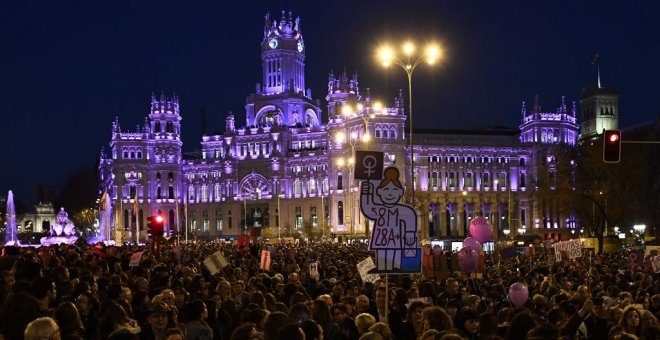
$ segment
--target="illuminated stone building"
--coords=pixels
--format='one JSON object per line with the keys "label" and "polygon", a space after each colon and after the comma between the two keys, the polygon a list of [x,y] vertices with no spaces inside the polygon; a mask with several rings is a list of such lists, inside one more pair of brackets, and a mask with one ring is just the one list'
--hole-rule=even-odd
{"label": "illuminated stone building", "polygon": [[[386,166],[397,166],[409,184],[411,177],[404,98],[401,92],[395,95],[389,107],[372,99],[368,88],[360,89],[357,75],[329,73],[325,110],[305,85],[305,45],[299,19],[283,12],[279,20],[266,15],[261,50],[263,76],[254,93],[248,95],[244,114],[227,114],[224,134],[202,136],[200,153],[183,156],[180,135],[182,118],[177,97],[152,96],[150,111],[143,126],[132,132],[122,131],[118,119],[113,123],[109,154],[101,157],[100,171],[103,188],[109,191],[113,200],[116,226],[128,236],[138,221],[143,235],[147,216],[161,212],[165,218],[166,231],[177,231],[202,238],[234,238],[242,234],[282,237],[315,236],[332,233],[345,239],[365,236],[369,229],[359,211],[359,183],[353,181],[352,158],[354,150],[384,151]],[[502,230],[522,228],[546,238],[557,238],[576,223],[566,210],[535,197],[541,164],[551,163],[558,146],[574,148],[578,134],[575,102],[569,110],[563,99],[555,112],[543,112],[537,98],[529,112],[523,101],[520,129],[462,130],[415,130],[415,183],[421,238],[464,238],[470,218],[482,214],[493,221],[498,239],[504,236]]]}

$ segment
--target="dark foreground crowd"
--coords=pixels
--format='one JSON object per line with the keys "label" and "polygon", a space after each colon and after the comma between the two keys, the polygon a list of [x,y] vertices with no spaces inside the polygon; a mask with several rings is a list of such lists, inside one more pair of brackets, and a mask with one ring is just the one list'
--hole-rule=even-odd
{"label": "dark foreground crowd", "polygon": [[[78,245],[34,248],[5,248],[0,263],[0,339],[219,339],[223,340],[376,339],[660,339],[660,330],[657,319],[660,313],[659,275],[647,267],[631,265],[625,253],[594,255],[587,261],[575,260],[549,264],[545,256],[513,258],[495,264],[488,256],[484,274],[477,279],[460,272],[449,273],[449,277],[424,278],[420,275],[389,275],[388,281],[362,282],[355,264],[370,255],[365,246],[328,243],[238,246],[216,242],[197,242],[178,245],[162,245],[157,255],[146,250],[138,266],[129,266],[131,255],[145,249],[134,246],[113,247]],[[529,297],[523,305],[515,306],[507,298],[508,286],[520,281],[528,287]],[[220,249],[230,264],[212,276],[201,262]],[[273,251],[269,270],[260,269],[260,252],[268,246]],[[309,263],[318,262],[318,276],[310,276]]]}

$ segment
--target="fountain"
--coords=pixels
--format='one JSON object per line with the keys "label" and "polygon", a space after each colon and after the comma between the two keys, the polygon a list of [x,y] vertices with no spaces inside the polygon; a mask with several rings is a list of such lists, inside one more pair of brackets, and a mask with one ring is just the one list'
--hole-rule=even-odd
{"label": "fountain", "polygon": [[112,203],[108,193],[105,191],[101,198],[99,213],[100,224],[99,233],[100,235],[93,242],[102,242],[107,245],[115,244],[111,234],[112,226],[112,218],[113,214],[112,209]]}
{"label": "fountain", "polygon": [[56,244],[73,244],[79,238],[75,234],[75,226],[73,222],[68,218],[68,214],[64,210],[62,207],[61,210],[56,217],[56,222],[51,227],[50,232],[50,236],[45,237],[41,238],[40,243],[45,246]]}
{"label": "fountain", "polygon": [[8,190],[6,213],[6,224],[5,245],[18,245],[20,244],[18,239],[15,209],[14,201],[13,196],[13,192]]}

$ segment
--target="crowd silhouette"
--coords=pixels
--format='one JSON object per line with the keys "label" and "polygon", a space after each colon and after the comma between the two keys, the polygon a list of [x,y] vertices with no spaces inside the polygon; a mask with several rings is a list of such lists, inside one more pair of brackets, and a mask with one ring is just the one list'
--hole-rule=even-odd
{"label": "crowd silhouette", "polygon": [[[642,339],[660,339],[660,329],[657,321],[660,311],[659,276],[646,261],[640,265],[631,262],[625,251],[551,263],[542,251],[505,259],[485,254],[485,267],[477,274],[467,274],[448,265],[449,270],[439,275],[391,275],[373,282],[363,282],[355,264],[372,255],[365,244],[344,244],[328,242],[270,244],[262,241],[241,245],[212,241],[197,241],[185,243],[165,243],[153,254],[153,248],[132,245],[116,246],[78,244],[33,248],[4,247],[0,263],[0,334],[2,339],[190,339],[259,339],[264,340],[331,339]],[[229,264],[213,275],[203,264],[203,260],[220,250]],[[517,282],[528,289],[528,299],[512,303],[508,288]],[[270,250],[270,268],[262,268],[261,253]],[[143,251],[139,264],[131,261],[131,255]],[[309,272],[312,262],[317,273]]]}

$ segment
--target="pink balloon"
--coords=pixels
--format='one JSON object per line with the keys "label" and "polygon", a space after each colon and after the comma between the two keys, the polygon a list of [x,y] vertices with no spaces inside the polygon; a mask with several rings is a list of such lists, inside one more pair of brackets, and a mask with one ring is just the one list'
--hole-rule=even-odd
{"label": "pink balloon", "polygon": [[476,250],[470,249],[464,246],[458,253],[458,261],[459,265],[464,272],[469,273],[473,273],[477,270],[478,264],[479,254]]}
{"label": "pink balloon", "polygon": [[481,243],[475,239],[471,237],[467,237],[463,242],[463,247],[465,247],[476,251],[480,253],[484,250],[483,249]]}
{"label": "pink balloon", "polygon": [[528,288],[522,283],[518,282],[511,285],[509,289],[509,299],[513,304],[517,306],[521,306],[525,304],[529,297]]}
{"label": "pink balloon", "polygon": [[472,219],[470,223],[469,229],[471,236],[481,243],[483,244],[491,239],[493,232],[493,228],[489,221],[485,217],[479,216]]}

